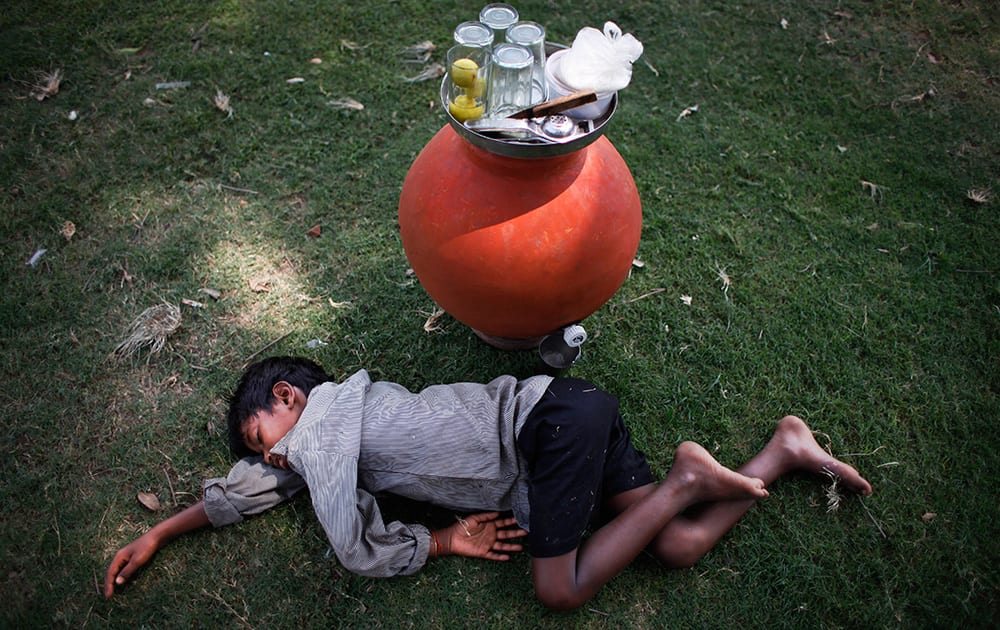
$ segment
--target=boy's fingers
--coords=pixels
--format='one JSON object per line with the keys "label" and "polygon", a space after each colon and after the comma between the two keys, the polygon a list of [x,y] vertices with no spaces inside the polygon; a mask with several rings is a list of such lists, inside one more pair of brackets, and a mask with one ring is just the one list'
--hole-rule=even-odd
{"label": "boy's fingers", "polygon": [[474,521],[478,523],[483,523],[494,520],[499,516],[499,512],[491,512],[487,513],[483,513],[471,515],[469,518]]}
{"label": "boy's fingers", "polygon": [[527,535],[528,532],[522,529],[518,528],[519,529],[502,529],[497,531],[497,537],[505,539],[510,538],[516,538],[521,537]]}
{"label": "boy's fingers", "polygon": [[114,591],[114,586],[117,582],[118,577],[122,566],[128,562],[127,558],[122,556],[121,552],[119,552],[112,561],[106,574],[105,581],[105,588],[104,592],[106,598],[110,598]]}

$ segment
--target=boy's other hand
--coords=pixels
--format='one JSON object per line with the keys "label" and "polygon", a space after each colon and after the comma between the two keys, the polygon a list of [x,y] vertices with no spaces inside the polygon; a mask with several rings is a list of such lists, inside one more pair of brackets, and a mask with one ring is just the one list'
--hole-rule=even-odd
{"label": "boy's other hand", "polygon": [[114,557],[106,574],[104,589],[104,598],[110,598],[113,594],[116,586],[124,585],[137,571],[149,561],[159,548],[159,544],[154,537],[147,533],[119,550]]}
{"label": "boy's other hand", "polygon": [[516,526],[516,519],[512,517],[500,518],[498,512],[471,514],[445,529],[448,549],[451,554],[501,561],[509,560],[508,553],[522,551],[522,545],[505,541],[524,536],[527,532]]}

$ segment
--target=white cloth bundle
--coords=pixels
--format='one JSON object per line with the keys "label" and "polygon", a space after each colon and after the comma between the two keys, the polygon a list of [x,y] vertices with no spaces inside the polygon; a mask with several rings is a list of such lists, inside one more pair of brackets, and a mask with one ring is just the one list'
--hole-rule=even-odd
{"label": "white cloth bundle", "polygon": [[605,23],[603,32],[591,27],[585,27],[579,31],[571,47],[563,55],[556,73],[557,78],[569,87],[579,90],[593,90],[599,93],[615,92],[628,86],[631,78],[633,62],[639,58],[643,51],[643,45],[631,34],[624,34],[615,22],[609,21]]}

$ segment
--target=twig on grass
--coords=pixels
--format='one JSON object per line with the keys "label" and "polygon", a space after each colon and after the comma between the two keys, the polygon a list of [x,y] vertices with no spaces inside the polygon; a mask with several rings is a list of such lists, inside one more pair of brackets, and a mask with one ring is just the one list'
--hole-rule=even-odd
{"label": "twig on grass", "polygon": [[[848,453],[841,456],[843,457],[872,456],[873,455],[883,448],[885,448],[884,445],[880,445],[880,446],[869,452],[865,453]],[[827,436],[828,440],[830,438]]]}
{"label": "twig on grass", "polygon": [[252,629],[253,625],[243,616],[241,615],[224,599],[219,594],[210,592],[203,588],[201,591],[203,595],[210,597],[220,603],[233,615],[241,622],[244,627]]}
{"label": "twig on grass", "polygon": [[246,193],[251,194],[261,194],[257,191],[248,189],[234,187],[223,184],[218,184],[219,188],[224,190],[228,190],[236,192]]}
{"label": "twig on grass", "polygon": [[634,298],[622,302],[622,304],[628,304],[639,301],[657,294],[664,292],[667,288],[657,288],[644,294]]}
{"label": "twig on grass", "polygon": [[862,506],[865,512],[883,538],[887,539],[888,537],[886,533],[867,507],[862,497],[859,496],[858,499]]}
{"label": "twig on grass", "polygon": [[282,335],[264,346],[247,357],[242,364],[241,369],[245,369],[254,358],[263,352],[267,350],[289,336],[292,332],[289,332]]}
{"label": "twig on grass", "polygon": [[53,525],[54,529],[57,539],[57,551],[56,556],[59,557],[61,556],[61,535],[58,523],[57,516],[53,513]]}
{"label": "twig on grass", "polygon": [[174,507],[178,505],[177,499],[170,477],[166,467],[162,469],[166,478]]}

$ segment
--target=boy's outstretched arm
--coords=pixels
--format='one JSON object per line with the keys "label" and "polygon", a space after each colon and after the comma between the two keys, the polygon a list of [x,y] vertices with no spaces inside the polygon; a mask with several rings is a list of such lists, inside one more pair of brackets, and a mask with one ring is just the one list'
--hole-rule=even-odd
{"label": "boy's outstretched arm", "polygon": [[105,598],[110,598],[113,594],[116,585],[121,586],[152,558],[156,551],[173,539],[182,534],[211,525],[202,500],[161,522],[129,544],[119,550],[113,559],[106,574],[104,592]]}

